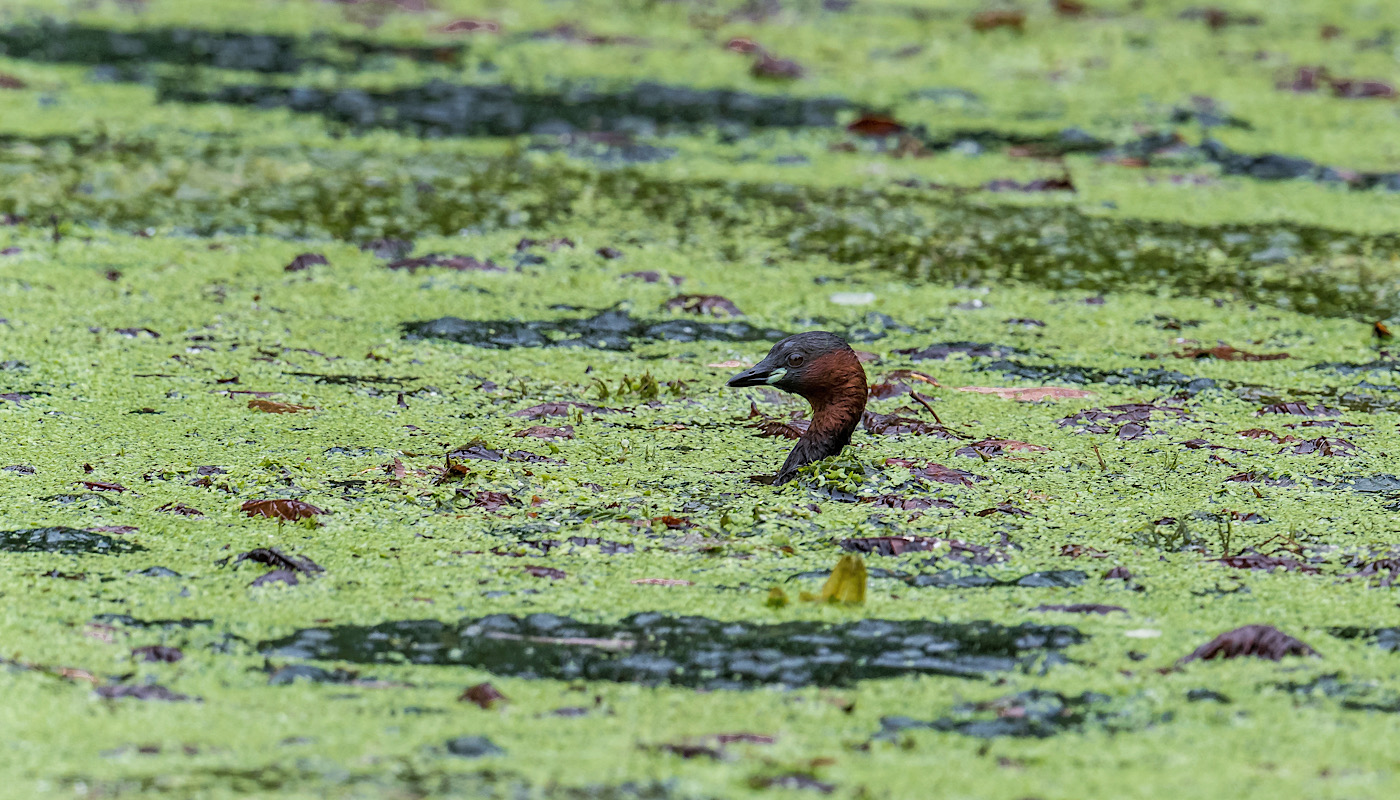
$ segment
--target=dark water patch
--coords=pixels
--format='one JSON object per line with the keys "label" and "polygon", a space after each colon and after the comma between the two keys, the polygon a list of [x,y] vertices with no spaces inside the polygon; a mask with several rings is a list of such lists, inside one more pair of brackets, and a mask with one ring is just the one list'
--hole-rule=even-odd
{"label": "dark water patch", "polygon": [[1400,360],[1390,359],[1377,359],[1369,362],[1322,362],[1312,365],[1307,369],[1332,372],[1340,375],[1351,376],[1371,372],[1400,372]]}
{"label": "dark water patch", "polygon": [[0,551],[15,552],[50,552],[77,555],[83,554],[104,555],[128,553],[145,550],[141,546],[93,532],[60,526],[0,531]]}
{"label": "dark water patch", "polygon": [[1023,738],[1048,738],[1062,733],[1083,731],[1091,727],[1113,731],[1132,730],[1147,726],[1153,719],[1128,705],[1114,704],[1107,695],[1091,692],[1072,697],[1047,690],[1033,689],[984,702],[960,704],[954,708],[952,715],[924,722],[905,716],[881,717],[881,730],[874,735],[875,739],[896,740],[906,730],[928,729],[982,738],[1008,737]]}
{"label": "dark water patch", "polygon": [[191,619],[193,618],[143,620],[127,614],[108,613],[94,615],[93,622],[111,625],[120,625],[144,629],[159,628],[168,631],[178,629],[188,630],[197,627],[209,626],[213,624],[213,619]]}
{"label": "dark water patch", "polygon": [[545,613],[521,617],[495,615],[452,624],[431,620],[412,620],[375,625],[304,629],[285,638],[261,643],[258,649],[270,656],[346,661],[354,663],[393,663],[404,659],[413,664],[465,665],[508,676],[560,680],[601,680],[652,685],[742,689],[761,685],[812,686],[846,686],[860,680],[916,674],[933,674],[975,678],[998,672],[1064,661],[1058,650],[1086,639],[1073,627],[1028,625],[1002,626],[987,622],[953,624],[922,621],[867,620],[836,625],[802,621],[768,625],[641,612],[613,624],[586,623]]}
{"label": "dark water patch", "polygon": [[1135,387],[1149,387],[1194,394],[1207,389],[1217,388],[1221,385],[1213,379],[1202,377],[1195,377],[1173,370],[1161,368],[1129,368],[1107,371],[1085,366],[1069,365],[1033,365],[1007,359],[1003,359],[979,366],[978,371],[998,373],[1005,378],[1017,378],[1041,382],[1059,382],[1077,384],[1099,383]]}
{"label": "dark water patch", "polygon": [[358,70],[370,56],[399,56],[422,62],[459,63],[466,49],[463,45],[413,46],[363,39],[316,35],[302,39],[284,35],[174,27],[121,30],[51,21],[0,28],[0,53],[13,58],[37,61],[108,66],[99,76],[108,80],[140,79],[149,73],[141,68],[153,63],[189,67],[203,67],[274,74],[295,73],[309,66],[333,66]]}
{"label": "dark water patch", "polygon": [[634,318],[627,311],[612,309],[588,318],[532,321],[492,320],[466,320],[455,317],[444,317],[435,320],[403,323],[406,339],[438,338],[489,349],[508,349],[516,347],[587,347],[606,350],[629,351],[634,342],[755,341],[775,341],[788,335],[781,331],[760,328],[743,321],[710,322],[685,319],[650,321]]}
{"label": "dark water patch", "polygon": [[[901,581],[913,588],[980,588],[1003,587],[1040,588],[1061,588],[1082,585],[1087,579],[1086,573],[1077,570],[1039,571],[1013,578],[1001,579],[979,572],[971,572],[949,569],[931,573],[914,574],[877,568],[867,568],[867,574],[872,579],[889,579]],[[832,573],[828,570],[815,570],[793,574],[786,581],[828,578]],[[940,559],[936,557],[924,562],[928,565],[935,565]]]}
{"label": "dark water patch", "polygon": [[1328,633],[1335,637],[1345,639],[1361,639],[1387,652],[1395,652],[1400,651],[1400,627],[1372,628],[1348,626],[1329,628]]}
{"label": "dark water patch", "polygon": [[1362,682],[1344,680],[1339,672],[1319,676],[1307,682],[1290,682],[1275,684],[1275,688],[1298,697],[1311,699],[1319,696],[1338,701],[1342,709],[1391,713],[1400,713],[1400,693]]}
{"label": "dark water patch", "polygon": [[385,128],[425,137],[512,136],[533,133],[560,135],[584,131],[654,131],[658,126],[686,128],[701,126],[776,128],[828,127],[835,124],[835,114],[852,106],[841,97],[805,98],[783,95],[761,95],[729,90],[705,90],[643,82],[623,91],[602,92],[579,86],[559,92],[529,92],[505,85],[486,86],[458,85],[435,80],[420,86],[376,93],[355,89],[328,90],[251,85],[230,85],[207,91],[167,81],[158,92],[163,102],[216,103],[268,109],[285,108],[300,113],[313,113],[356,130]]}
{"label": "dark water patch", "polygon": [[898,349],[891,352],[901,355],[907,355],[912,361],[929,360],[945,360],[956,353],[971,358],[1003,358],[1010,355],[1021,356],[1030,356],[1029,352],[1013,347],[995,344],[964,341],[935,343],[923,348]]}

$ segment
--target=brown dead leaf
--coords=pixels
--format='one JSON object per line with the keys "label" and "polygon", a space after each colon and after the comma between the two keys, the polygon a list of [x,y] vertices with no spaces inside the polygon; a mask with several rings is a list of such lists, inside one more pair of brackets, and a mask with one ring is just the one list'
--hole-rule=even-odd
{"label": "brown dead leaf", "polygon": [[306,410],[316,410],[316,407],[285,403],[262,399],[253,399],[248,401],[248,408],[268,413],[295,413]]}
{"label": "brown dead leaf", "polygon": [[1009,28],[1019,33],[1024,32],[1026,15],[1023,11],[1006,9],[1008,10],[993,10],[977,13],[968,22],[974,30],[980,32],[985,32],[1004,27]]}
{"label": "brown dead leaf", "polygon": [[241,510],[251,517],[262,516],[276,519],[293,521],[328,513],[323,509],[299,500],[285,499],[276,499],[252,500],[241,504]]}
{"label": "brown dead leaf", "polygon": [[485,710],[491,709],[495,705],[509,702],[507,697],[490,683],[486,682],[470,686],[458,697],[458,701],[470,702]]}

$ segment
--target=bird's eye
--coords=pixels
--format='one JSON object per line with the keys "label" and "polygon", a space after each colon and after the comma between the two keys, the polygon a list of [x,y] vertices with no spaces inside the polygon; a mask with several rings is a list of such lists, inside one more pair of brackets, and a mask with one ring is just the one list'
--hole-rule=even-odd
{"label": "bird's eye", "polygon": [[794,353],[788,355],[786,359],[787,367],[794,368],[801,366],[804,359],[801,354]]}

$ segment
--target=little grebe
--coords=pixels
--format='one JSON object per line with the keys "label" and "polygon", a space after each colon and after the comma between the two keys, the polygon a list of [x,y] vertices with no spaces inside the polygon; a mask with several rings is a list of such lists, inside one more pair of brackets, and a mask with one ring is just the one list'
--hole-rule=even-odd
{"label": "little grebe", "polygon": [[837,454],[850,442],[851,434],[861,421],[867,400],[866,374],[855,353],[843,339],[827,331],[812,331],[788,337],[776,343],[763,360],[729,380],[728,387],[741,387],[767,385],[802,396],[811,404],[813,414],[810,426],[786,459],[773,481],[775,486],[792,480],[801,466]]}

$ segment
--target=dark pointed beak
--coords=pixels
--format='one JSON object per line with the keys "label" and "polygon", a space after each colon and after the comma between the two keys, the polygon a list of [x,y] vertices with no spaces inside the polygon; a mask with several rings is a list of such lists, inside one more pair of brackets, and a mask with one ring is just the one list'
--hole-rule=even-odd
{"label": "dark pointed beak", "polygon": [[736,375],[727,382],[727,386],[734,388],[767,385],[769,379],[772,374],[772,370],[764,361]]}

